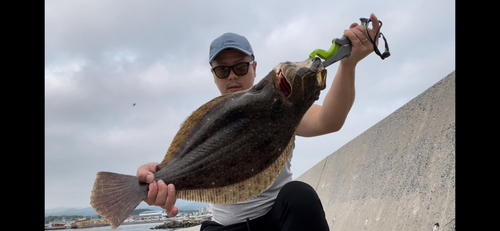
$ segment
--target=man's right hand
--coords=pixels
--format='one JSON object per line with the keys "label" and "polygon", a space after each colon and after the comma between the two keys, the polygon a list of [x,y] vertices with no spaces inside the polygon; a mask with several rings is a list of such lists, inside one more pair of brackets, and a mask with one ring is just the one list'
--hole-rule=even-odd
{"label": "man's right hand", "polygon": [[139,181],[145,183],[149,183],[149,190],[148,194],[144,200],[148,205],[153,205],[158,206],[166,210],[168,217],[175,217],[178,213],[178,208],[174,207],[176,200],[175,192],[175,188],[173,184],[169,184],[168,186],[160,179],[157,183],[155,180],[154,174],[156,171],[156,166],[160,163],[154,162],[150,162],[139,167],[137,171],[137,177]]}

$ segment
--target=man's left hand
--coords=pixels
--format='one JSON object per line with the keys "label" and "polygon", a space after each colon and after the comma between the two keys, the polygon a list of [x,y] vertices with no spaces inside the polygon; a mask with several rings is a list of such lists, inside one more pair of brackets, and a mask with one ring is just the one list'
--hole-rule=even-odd
{"label": "man's left hand", "polygon": [[[364,58],[374,51],[372,42],[370,42],[363,26],[353,22],[350,26],[349,30],[345,30],[344,33],[350,40],[352,45],[351,52],[350,56],[345,58],[341,60],[341,64],[348,65],[356,66],[357,63]],[[370,37],[374,39],[378,46],[378,35],[375,39],[375,34],[379,27],[379,22],[376,16],[372,13],[370,16],[370,20],[372,21],[373,29],[367,28],[368,33],[370,33]]]}

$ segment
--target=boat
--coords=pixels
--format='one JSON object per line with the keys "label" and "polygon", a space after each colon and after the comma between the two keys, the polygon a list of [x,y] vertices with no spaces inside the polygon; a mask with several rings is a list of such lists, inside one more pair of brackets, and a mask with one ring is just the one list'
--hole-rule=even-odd
{"label": "boat", "polygon": [[66,224],[64,223],[52,223],[50,226],[50,223],[48,227],[47,225],[45,228],[45,230],[53,230],[66,229]]}
{"label": "boat", "polygon": [[107,220],[90,220],[88,221],[75,221],[71,226],[71,228],[75,229],[78,228],[88,228],[95,227],[108,226],[110,225]]}

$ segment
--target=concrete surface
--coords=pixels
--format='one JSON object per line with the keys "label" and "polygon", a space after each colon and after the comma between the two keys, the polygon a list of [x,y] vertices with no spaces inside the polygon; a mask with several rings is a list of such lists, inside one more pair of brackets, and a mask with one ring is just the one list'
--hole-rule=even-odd
{"label": "concrete surface", "polygon": [[452,73],[375,125],[333,153],[296,179],[310,184],[317,192],[322,202],[331,230],[420,230],[431,231],[438,222],[440,231],[455,230],[455,72]]}

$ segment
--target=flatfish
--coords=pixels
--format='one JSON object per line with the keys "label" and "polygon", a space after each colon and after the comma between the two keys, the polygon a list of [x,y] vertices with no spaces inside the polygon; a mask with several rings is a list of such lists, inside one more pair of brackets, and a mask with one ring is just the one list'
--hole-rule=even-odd
{"label": "flatfish", "polygon": [[[320,91],[325,88],[326,71],[318,57],[300,62],[284,62],[279,64],[265,77],[250,89],[217,97],[203,105],[195,111],[187,118],[174,138],[163,160],[157,167],[154,180],[162,179],[166,184],[174,183],[176,190],[176,197],[184,200],[204,202],[215,204],[230,204],[251,199],[267,189],[279,174],[290,154],[294,140],[296,130],[304,114],[319,97]],[[91,195],[91,204],[98,214],[110,222],[114,230],[125,220],[148,194],[148,184],[142,183],[134,176],[108,172],[98,172]]]}

